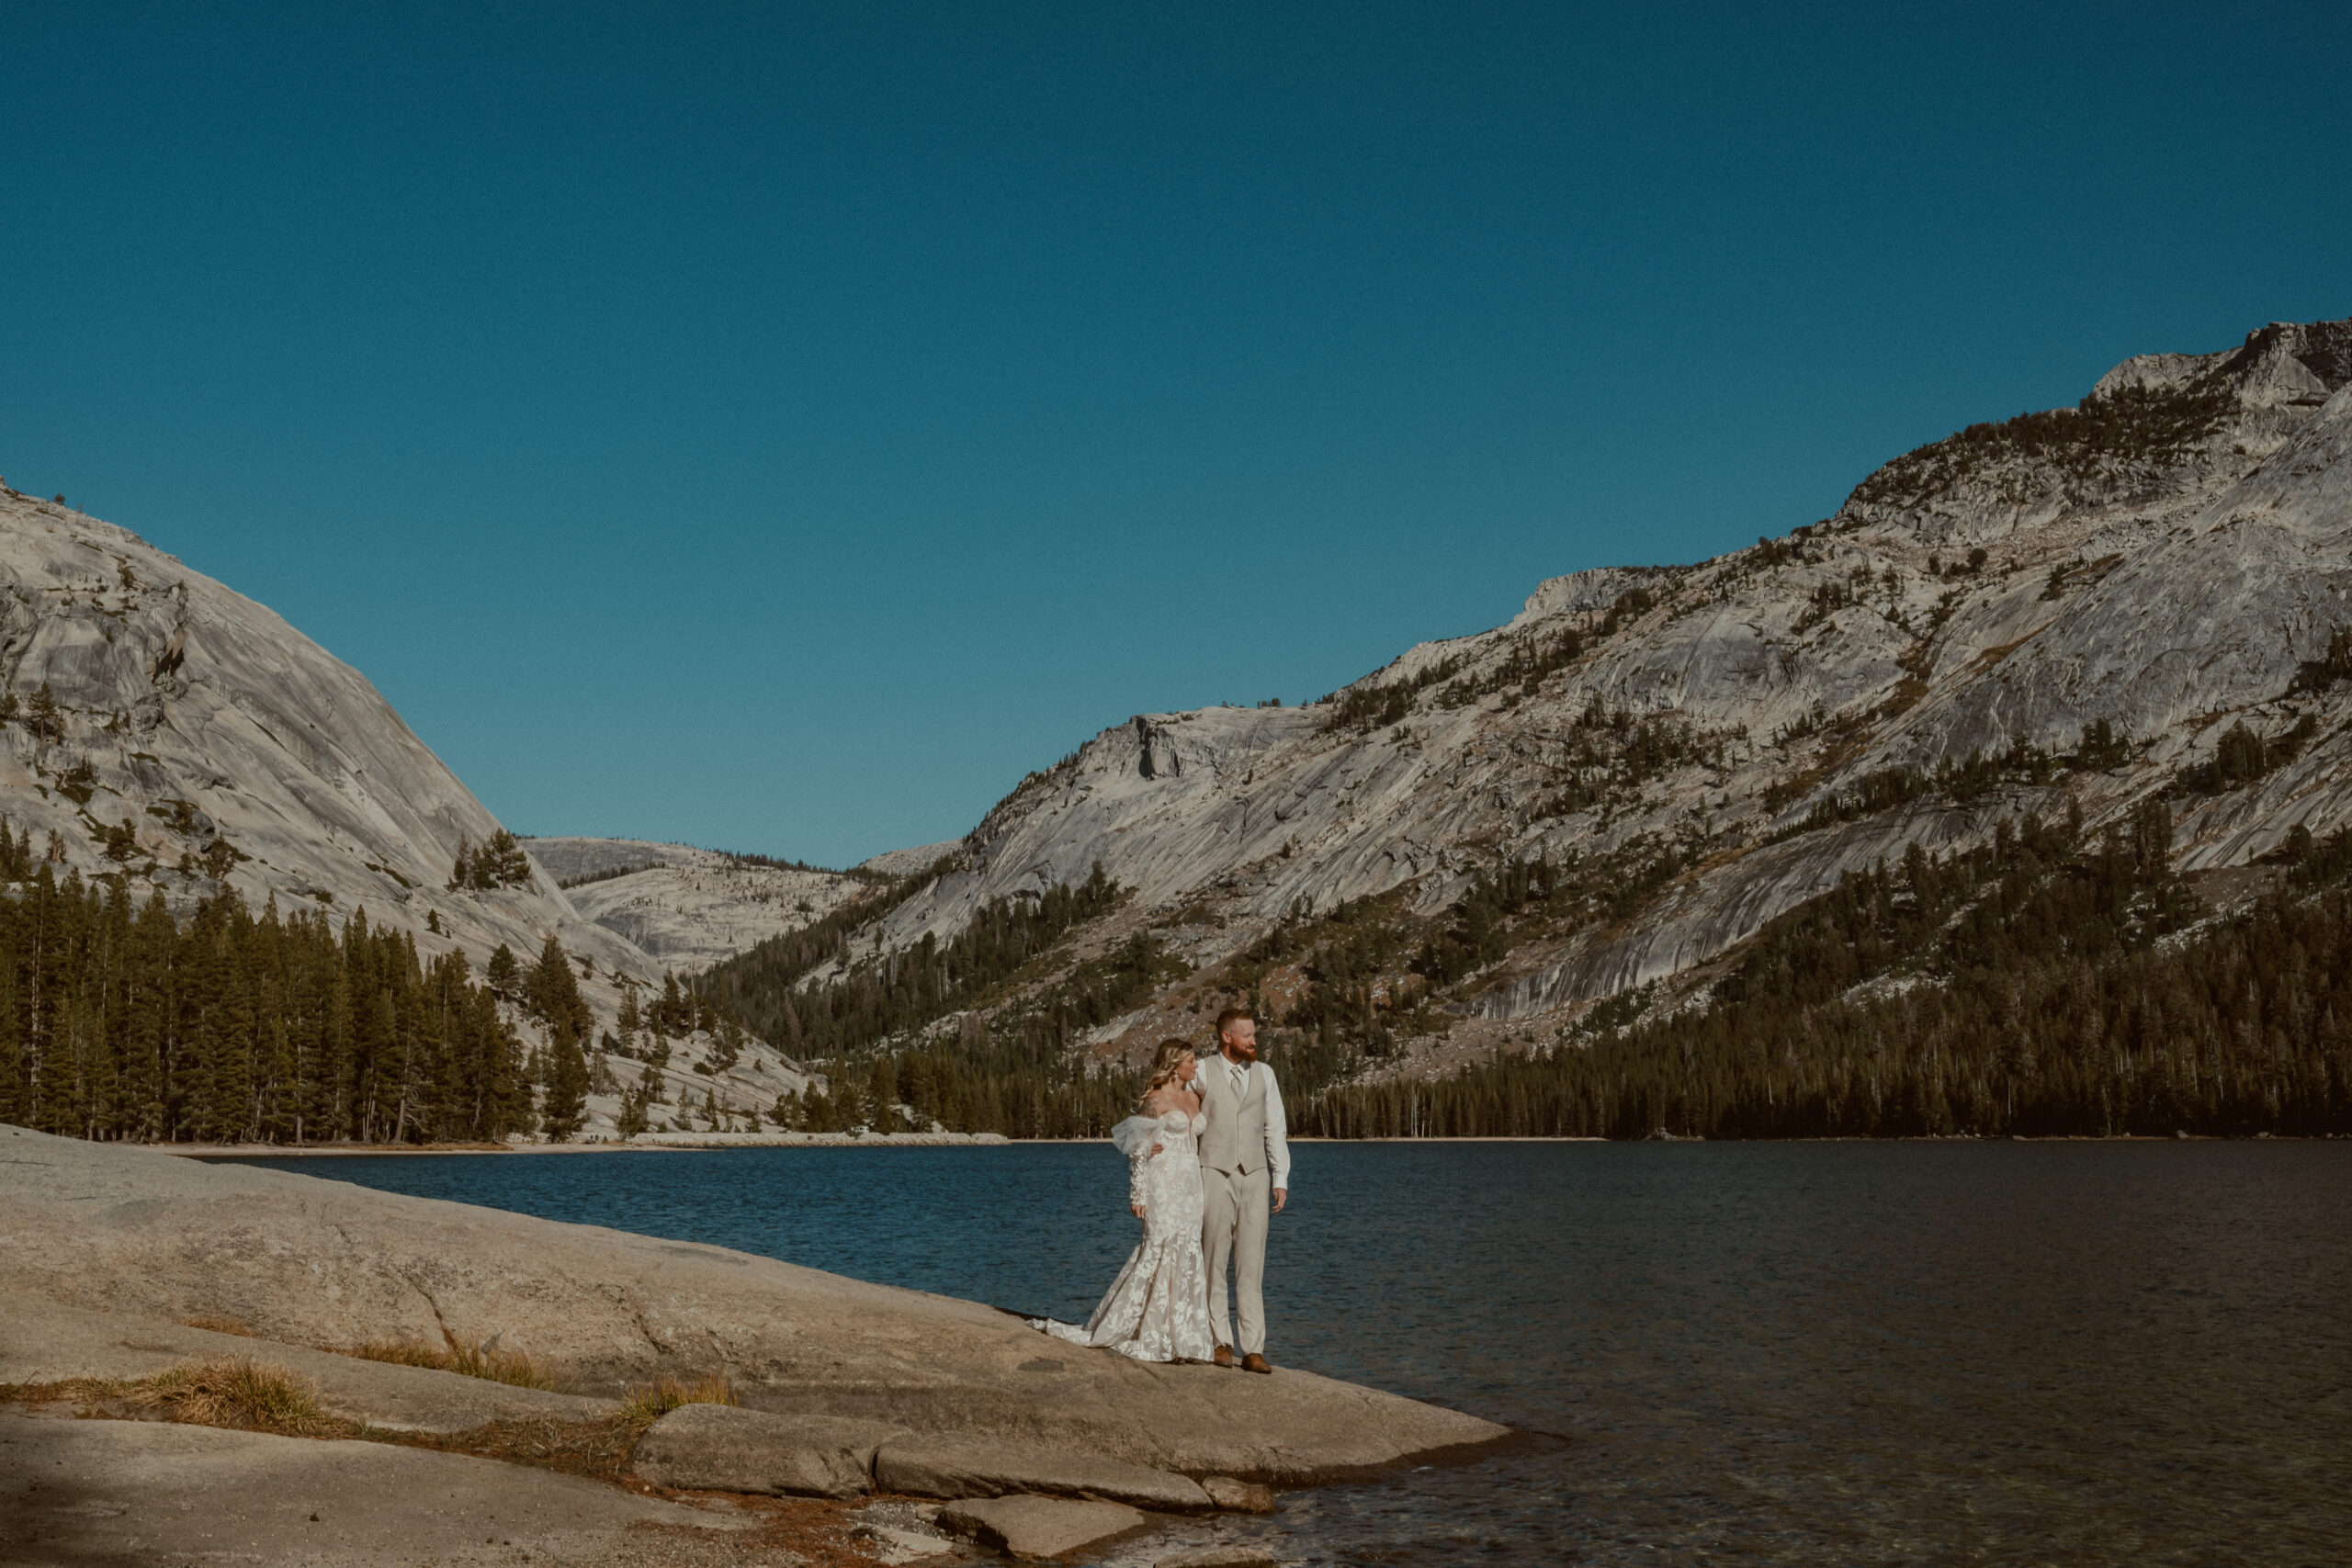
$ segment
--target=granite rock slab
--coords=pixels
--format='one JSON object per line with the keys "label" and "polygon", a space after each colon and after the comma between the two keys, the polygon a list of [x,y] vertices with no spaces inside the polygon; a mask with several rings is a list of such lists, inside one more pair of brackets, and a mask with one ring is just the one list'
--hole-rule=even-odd
{"label": "granite rock slab", "polygon": [[1207,1366],[1150,1365],[1060,1346],[995,1307],[861,1281],[745,1253],[368,1189],[285,1170],[195,1162],[133,1146],[93,1144],[0,1126],[0,1277],[12,1290],[66,1307],[171,1319],[231,1318],[281,1344],[335,1348],[379,1338],[498,1343],[549,1364],[578,1393],[616,1398],[659,1377],[726,1376],[745,1407],[849,1417],[1001,1442],[1031,1443],[1182,1474],[1218,1473],[1291,1485],[1337,1479],[1507,1436],[1507,1428],[1438,1406],[1299,1371],[1246,1380]]}
{"label": "granite rock slab", "polygon": [[0,1413],[0,1562],[59,1568],[124,1568],[128,1564],[202,1562],[377,1568],[548,1561],[579,1567],[647,1562],[640,1526],[666,1526],[691,1532],[738,1529],[747,1522],[646,1497],[585,1479],[469,1456],[362,1441],[319,1440],[156,1422],[50,1419]]}
{"label": "granite rock slab", "polygon": [[655,1485],[673,1489],[848,1498],[872,1491],[876,1451],[883,1443],[907,1435],[902,1427],[853,1418],[785,1415],[730,1406],[697,1404],[682,1406],[661,1417],[639,1441],[632,1462],[638,1476]]}
{"label": "granite rock slab", "polygon": [[1148,1521],[1142,1512],[1121,1504],[1034,1495],[1012,1495],[960,1502],[942,1510],[938,1523],[954,1533],[1018,1559],[1057,1558],[1103,1542],[1143,1527]]}
{"label": "granite rock slab", "polygon": [[134,1380],[189,1362],[247,1359],[280,1366],[312,1383],[324,1413],[390,1430],[454,1434],[497,1421],[539,1419],[589,1422],[611,1415],[616,1406],[611,1400],[514,1386],[433,1369],[374,1361],[278,1341],[195,1327],[155,1315],[100,1311],[15,1293],[0,1293],[0,1383],[49,1383],[85,1378]]}
{"label": "granite rock slab", "polygon": [[1260,1483],[1242,1481],[1229,1476],[1213,1475],[1203,1479],[1199,1484],[1220,1511],[1259,1514],[1273,1513],[1277,1507],[1277,1496],[1272,1488]]}

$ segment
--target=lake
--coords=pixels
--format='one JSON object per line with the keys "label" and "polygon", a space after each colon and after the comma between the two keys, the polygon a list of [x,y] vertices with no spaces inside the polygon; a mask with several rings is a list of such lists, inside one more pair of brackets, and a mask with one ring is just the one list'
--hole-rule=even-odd
{"label": "lake", "polygon": [[[2333,1564],[2352,1561],[2352,1143],[1299,1144],[1290,1211],[1273,1220],[1267,1272],[1272,1359],[1462,1407],[1532,1435],[1486,1461],[1288,1495],[1281,1516],[1219,1527],[1309,1563],[1563,1562]],[[1082,1320],[1133,1243],[1123,1163],[1104,1145],[307,1159],[257,1162],[390,1190],[726,1246],[854,1276]]]}

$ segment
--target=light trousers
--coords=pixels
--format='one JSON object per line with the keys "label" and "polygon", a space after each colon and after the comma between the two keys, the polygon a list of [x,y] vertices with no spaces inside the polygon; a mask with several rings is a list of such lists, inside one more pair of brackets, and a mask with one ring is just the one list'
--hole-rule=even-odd
{"label": "light trousers", "polygon": [[[1235,1347],[1241,1354],[1263,1353],[1265,1343],[1262,1280],[1270,1210],[1270,1173],[1264,1167],[1250,1175],[1203,1168],[1204,1194],[1203,1248],[1209,1279],[1211,1325],[1217,1344]],[[1238,1337],[1235,1338],[1227,1298],[1228,1262],[1231,1266],[1238,1321]]]}

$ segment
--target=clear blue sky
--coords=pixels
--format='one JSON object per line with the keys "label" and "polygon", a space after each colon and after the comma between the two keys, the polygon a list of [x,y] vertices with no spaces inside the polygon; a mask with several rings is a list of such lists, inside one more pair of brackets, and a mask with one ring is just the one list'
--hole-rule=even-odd
{"label": "clear blue sky", "polygon": [[920,6],[6,6],[0,140],[0,474],[129,527],[269,605],[368,674],[497,814],[519,830],[662,837],[834,862],[961,833],[1023,774],[1136,711],[1321,694],[1423,639],[1495,625],[1544,577],[1600,564],[1695,559],[1826,514],[1876,462],[1972,421],[2070,401],[2129,353],[2222,348],[2267,320],[2352,315],[2352,9],[2339,5],[1600,7],[1463,4]]}

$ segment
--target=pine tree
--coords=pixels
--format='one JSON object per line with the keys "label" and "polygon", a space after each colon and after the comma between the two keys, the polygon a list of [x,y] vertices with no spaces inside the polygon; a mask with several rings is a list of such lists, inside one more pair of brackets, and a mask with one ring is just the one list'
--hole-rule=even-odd
{"label": "pine tree", "polygon": [[525,1009],[552,1032],[567,1032],[575,1039],[585,1038],[594,1027],[593,1014],[584,1002],[564,951],[551,931],[545,940],[539,958],[522,987]]}
{"label": "pine tree", "polygon": [[662,994],[652,1006],[651,1020],[654,1030],[664,1035],[673,1036],[691,1033],[693,1026],[693,1011],[691,1004],[684,996],[673,973],[665,971]]}
{"label": "pine tree", "polygon": [[530,878],[530,863],[526,852],[512,833],[502,828],[496,830],[477,858],[477,874],[490,886],[501,888],[519,887],[527,884]]}
{"label": "pine tree", "polygon": [[560,1035],[550,1049],[548,1088],[540,1111],[541,1129],[551,1142],[570,1142],[583,1123],[590,1072],[579,1044],[567,1035]]}
{"label": "pine tree", "polygon": [[641,1092],[631,1092],[623,1094],[621,1108],[616,1119],[616,1135],[625,1141],[633,1138],[648,1130],[647,1100]]}
{"label": "pine tree", "polygon": [[27,727],[37,739],[51,742],[62,741],[64,734],[63,715],[49,683],[45,680],[28,703]]}
{"label": "pine tree", "polygon": [[524,994],[519,963],[511,949],[502,942],[493,953],[485,971],[485,981],[491,992],[501,1000],[517,1002]]}

